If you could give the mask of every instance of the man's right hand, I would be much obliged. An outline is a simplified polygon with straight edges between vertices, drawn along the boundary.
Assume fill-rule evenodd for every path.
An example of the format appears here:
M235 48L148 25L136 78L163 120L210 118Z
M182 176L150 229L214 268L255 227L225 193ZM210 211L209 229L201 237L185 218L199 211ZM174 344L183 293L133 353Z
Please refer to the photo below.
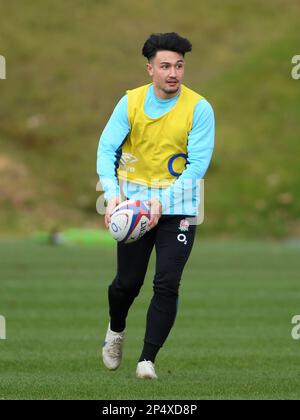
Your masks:
M113 211L122 201L122 200L121 196L117 196L108 200L108 203L106 208L105 219L105 225L107 229L111 220L111 215Z

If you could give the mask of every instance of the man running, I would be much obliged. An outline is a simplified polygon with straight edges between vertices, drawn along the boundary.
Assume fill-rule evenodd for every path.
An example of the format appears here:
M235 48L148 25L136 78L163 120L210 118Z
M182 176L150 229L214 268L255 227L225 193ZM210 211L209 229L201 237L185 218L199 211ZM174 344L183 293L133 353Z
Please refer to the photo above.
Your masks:
M175 33L151 34L145 43L142 52L147 59L146 67L152 83L128 91L117 104L101 136L98 149L97 169L107 202L105 222L108 228L112 211L124 199L140 199L149 205L151 213L150 229L139 241L129 244L117 243L117 274L108 289L109 310L110 320L102 352L103 362L108 369L113 370L117 369L121 363L125 332L127 314L134 300L138 295L143 284L151 254L154 247L156 251L156 269L153 285L153 296L148 309L143 349L137 364L136 374L137 378L157 379L154 363L157 354L167 338L176 318L179 287L183 271L192 249L196 231L196 224L190 223L190 218L199 215L195 202L199 202L196 183L203 179L211 160L214 144L214 112L209 102L200 95L182 84L185 70L185 53L190 52L192 48L191 42ZM190 188L191 194L186 194Z

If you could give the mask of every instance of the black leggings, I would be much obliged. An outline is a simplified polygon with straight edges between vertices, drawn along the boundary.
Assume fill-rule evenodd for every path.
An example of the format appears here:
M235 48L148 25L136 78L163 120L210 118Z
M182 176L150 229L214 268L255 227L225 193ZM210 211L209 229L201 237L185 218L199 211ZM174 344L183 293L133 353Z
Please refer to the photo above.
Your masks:
M152 250L155 245L156 252L156 270L153 285L154 293L148 310L145 337L144 341L155 346L162 347L174 323L177 311L178 291L183 270L191 252L195 236L196 226L182 222L187 216L166 216L161 217L157 226L144 235L141 239L136 242L129 244L118 243L117 254L117 274L109 288L108 296L110 309L111 327L113 331L121 331L125 329L128 311L134 300L138 295L143 284Z

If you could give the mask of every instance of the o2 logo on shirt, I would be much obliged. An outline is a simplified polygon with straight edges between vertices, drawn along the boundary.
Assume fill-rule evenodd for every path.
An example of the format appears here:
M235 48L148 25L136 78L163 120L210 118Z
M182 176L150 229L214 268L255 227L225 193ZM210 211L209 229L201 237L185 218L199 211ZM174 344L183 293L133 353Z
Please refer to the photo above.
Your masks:
M186 161L187 163L187 154L181 153L179 153L174 155L169 159L168 164L168 169L171 175L175 176L173 177L178 177L182 174L177 172L173 169L173 167L174 161L178 159L179 158L184 158Z

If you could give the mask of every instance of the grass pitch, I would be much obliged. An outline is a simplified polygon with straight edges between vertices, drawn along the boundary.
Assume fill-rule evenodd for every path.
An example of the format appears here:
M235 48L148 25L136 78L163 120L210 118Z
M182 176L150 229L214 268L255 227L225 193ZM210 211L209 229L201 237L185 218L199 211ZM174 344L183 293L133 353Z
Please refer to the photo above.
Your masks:
M221 242L201 240L196 243L182 281L180 303L176 323L165 346L159 354L156 364L159 380L154 382L135 380L136 363L141 351L147 307L152 294L153 258L149 267L143 291L130 310L123 363L118 371L109 372L102 365L99 352L107 326L107 286L114 276L115 266L115 249L79 247L55 247L24 241L0 241L0 314L7 318L7 340L0 340L0 399L295 399L299 399L300 342L291 339L292 317L300 313L299 296L299 246L288 244L253 242Z
M96 157L98 140L116 104L126 91L150 82L141 51L144 43L151 33L175 31L191 40L194 50L186 56L186 85L207 98L214 108L216 119L216 139L214 155L206 179L205 211L209 219L202 232L208 237L217 234L255 238L283 238L299 234L300 194L299 154L300 82L291 77L293 55L299 54L299 35L300 5L298 0L247 1L231 0L140 1L70 0L1 1L0 52L7 61L7 79L0 82L0 192L0 231L9 235L13 233L29 234L36 229L46 231L76 226L98 228L100 216L95 212L96 192ZM80 176L75 176L76 168L80 168ZM118 30L112 32L112 22Z

